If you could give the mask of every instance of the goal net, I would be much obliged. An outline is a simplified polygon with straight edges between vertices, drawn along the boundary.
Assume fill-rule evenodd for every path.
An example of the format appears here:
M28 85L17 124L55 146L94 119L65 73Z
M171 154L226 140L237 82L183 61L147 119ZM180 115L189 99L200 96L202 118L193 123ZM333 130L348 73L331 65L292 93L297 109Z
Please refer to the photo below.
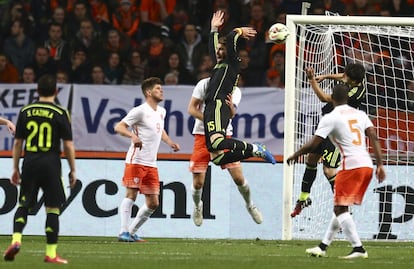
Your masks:
M284 148L285 159L312 137L321 116L321 109L323 105L312 90L303 70L307 67L313 67L316 75L343 72L345 65L349 63L360 63L366 68L365 86L367 90L363 108L369 115L376 127L383 151L387 174L386 180L379 184L374 176L364 198L362 206L352 206L351 211L361 239L393 239L414 240L413 226L414 200L414 63L414 24L412 19L377 17L308 16L296 15L287 15L287 25L291 33L286 45L285 141ZM293 166L284 165L284 239L322 239L333 213L333 196L330 186L323 173L322 163L318 164L317 177L311 189L312 206L305 208L296 218L291 218L290 214L301 191L301 183L305 167L305 157ZM337 81L325 80L319 84L324 91L329 92ZM339 239L345 235L338 234Z

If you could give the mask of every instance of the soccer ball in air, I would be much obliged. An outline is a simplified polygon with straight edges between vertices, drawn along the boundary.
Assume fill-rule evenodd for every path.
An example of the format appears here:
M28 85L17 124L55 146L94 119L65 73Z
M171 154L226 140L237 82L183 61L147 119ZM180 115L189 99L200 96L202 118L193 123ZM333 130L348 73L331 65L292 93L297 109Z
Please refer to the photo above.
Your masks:
M285 43L286 40L289 35L289 33L288 29L285 24L279 23L275 23L270 27L268 32L269 34L269 39L273 42L278 44L282 44Z

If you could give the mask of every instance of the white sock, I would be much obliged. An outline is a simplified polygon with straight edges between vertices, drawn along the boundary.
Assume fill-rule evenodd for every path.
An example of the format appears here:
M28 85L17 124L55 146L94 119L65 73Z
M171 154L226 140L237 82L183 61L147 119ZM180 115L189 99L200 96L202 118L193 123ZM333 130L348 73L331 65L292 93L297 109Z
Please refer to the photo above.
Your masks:
M340 228L340 226L337 218L334 213L330 221L328 228L322 241L322 243L328 246L330 245L338 232Z
M353 247L358 247L362 246L362 243L357 232L355 222L354 222L352 217L349 212L346 212L336 217L343 231L347 237Z
M128 232L128 226L130 221L132 208L134 202L132 199L128 198L124 198L121 203L119 207L119 212L121 220L121 228L120 233L127 232Z
M203 189L202 188L198 189L195 189L193 185L192 186L192 197L195 205L198 206L201 200L202 194Z
M239 191L246 203L246 206L251 206L253 204L251 198L249 185L247 180L244 180L244 184L243 185L237 186Z
M136 216L132 222L129 227L129 231L131 234L135 234L138 229L143 225L154 212L155 210L150 209L146 206L145 202L144 204L139 210Z

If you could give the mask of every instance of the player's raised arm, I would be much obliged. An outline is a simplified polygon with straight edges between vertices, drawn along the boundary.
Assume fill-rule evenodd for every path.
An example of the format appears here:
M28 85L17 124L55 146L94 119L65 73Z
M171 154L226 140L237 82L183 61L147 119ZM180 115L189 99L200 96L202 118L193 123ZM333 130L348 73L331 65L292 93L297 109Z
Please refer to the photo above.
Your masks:
M331 95L324 92L320 87L318 82L317 82L313 68L309 67L308 67L304 70L306 70L306 75L310 83L313 90L321 102L327 102L325 103L332 102L332 100Z
M256 36L257 32L254 28L250 27L238 27L240 28L235 28L234 31L235 31L243 38L248 39L252 38Z
M218 28L223 25L224 21L224 11L220 10L219 10L214 13L213 12L213 16L211 20L211 31L218 31Z

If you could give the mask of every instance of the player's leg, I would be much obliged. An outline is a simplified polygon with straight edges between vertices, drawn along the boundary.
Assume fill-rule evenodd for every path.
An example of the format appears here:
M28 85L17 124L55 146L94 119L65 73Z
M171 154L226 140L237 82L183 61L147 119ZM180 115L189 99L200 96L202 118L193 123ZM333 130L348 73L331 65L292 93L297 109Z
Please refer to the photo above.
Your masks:
M19 204L14 216L13 221L13 231L11 243L4 253L3 256L5 261L13 261L20 250L22 242L22 237L23 231L27 223L28 212L29 208L33 205L35 198L37 198L39 187L37 183L37 178L33 177L29 178L26 178L26 175L30 175L34 171L25 171L27 166L23 166L21 177L22 178L20 186L19 197Z
M320 257L325 257L326 255L326 251L328 247L332 242L334 239L340 228L339 223L335 214L334 213L331 219L327 230L325 234L323 239L318 246L311 248L306 249L306 253L310 254L311 256Z
M28 207L20 206L20 204L16 211L14 217L13 227L13 231L11 243L4 253L3 257L5 261L13 261L20 250L21 246L22 238L22 233L27 222L28 211Z
M324 142L324 146L322 159L323 163L323 168L324 174L329 183L331 187L332 192L334 191L334 187L337 170L339 166L341 161L341 157L340 152L336 147L330 140L328 137Z
M329 185L330 183L331 191L334 192L335 179L336 179L337 168L328 167L325 165L323 166L323 170L326 180L327 178Z
M146 222L155 211L159 204L158 196L160 195L156 194L145 194L145 202L140 208L136 216L129 227L129 231L134 242L145 242L145 240L139 237L137 234L138 229Z
M189 169L193 176L192 187L192 196L194 204L193 215L192 214L193 221L196 226L201 226L203 221L203 209L202 192L205 180L206 173L210 159L210 154L207 149L205 142L205 135L195 135L194 140L193 152L190 159L190 164Z
M65 259L61 258L57 253L58 242L60 223L59 219L60 213L60 205L64 203L66 199L65 194L64 187L63 183L61 179L61 173L60 169L56 169L51 167L48 174L43 174L47 180L41 183L41 187L43 191L43 195L45 203L46 215L45 229L46 237L46 248L44 262L52 263L65 264L69 262Z
M221 165L238 161L246 159L252 157L258 157L263 159L267 162L274 164L277 163L270 151L266 149L266 146L262 144L256 143L251 144L246 142L231 138L225 138L223 134L214 133L210 137L211 142L209 143L210 147L208 147L209 151L213 154L212 162L217 165Z
M350 254L341 258L347 259L360 258L368 258L368 254L364 248L361 241L357 231L355 223L348 209L348 206L335 206L335 213L337 216L338 221L342 230L351 244L353 248Z
M276 163L272 154L268 151L264 145L258 144L252 144L232 138L225 137L225 131L229 123L231 116L230 108L220 100L216 100L215 102L211 102L206 105L204 112L204 126L206 134L206 145L209 151L214 154L212 161L214 164L219 165L238 161L252 157L260 157L273 164ZM220 152L223 150L227 150L228 151Z
M192 214L193 221L196 226L201 226L203 221L203 209L202 192L206 174L205 172L201 173L193 173L192 195L193 200L194 204L193 215Z
M139 187L140 193L145 194L145 202L140 208L136 216L129 227L129 231L132 239L136 242L144 242L145 240L141 239L137 234L138 229L144 224L155 211L159 205L159 198L160 188L159 177L157 168L139 165L138 174L138 178L140 178Z
M319 153L309 153L307 156L306 167L303 176L301 184L301 193L297 201L294 209L291 214L291 217L295 217L301 213L302 209L310 205L311 205L310 192L312 185L316 178L317 172L317 164L321 156Z
M59 230L59 219L60 211L59 207L46 207L46 222L45 229L47 242L46 247L46 254L43 262L52 263L67 264L68 262L67 260L62 258L57 254L57 250Z
M133 206L136 200L138 189L136 188L132 188L126 187L126 195L121 202L121 203L119 207L119 213L121 222L121 226L120 231L118 236L118 240L121 242L129 242L131 241L129 231L128 229L129 227L131 216Z
M134 203L135 203L139 186L138 182L135 181L135 178L137 178L138 164L125 164L124 175L122 180L122 184L126 187L126 192L125 196L122 200L118 209L120 218L120 225L121 223L120 231L118 235L118 240L121 242L132 242L131 237L128 230L130 222L132 210Z
M246 208L253 219L257 224L258 224L262 223L263 219L263 217L260 211L253 202L251 198L251 196L250 187L248 182L245 178L242 171L242 168L239 161L236 163L228 164L227 167L228 170L238 188L239 191L245 202L246 206Z
M353 249L349 255L341 257L345 259L362 258L368 258L368 254L364 248L357 231L355 223L349 211L348 205L356 204L357 205L361 204L362 200L373 174L373 168L358 168L350 170L342 170L337 175L335 186L334 207L334 211L342 230L351 244ZM349 184L349 182L354 182L353 184Z

